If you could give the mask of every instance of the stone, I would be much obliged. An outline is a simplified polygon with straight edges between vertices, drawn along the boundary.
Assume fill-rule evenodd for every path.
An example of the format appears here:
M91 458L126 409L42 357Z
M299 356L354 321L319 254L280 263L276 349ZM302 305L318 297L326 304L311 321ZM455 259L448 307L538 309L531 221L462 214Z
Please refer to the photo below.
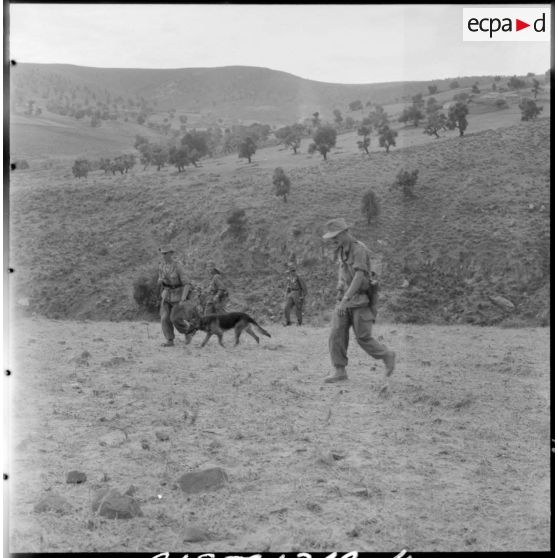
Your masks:
M198 542L206 540L209 538L206 532L199 528L195 526L190 526L185 528L183 535L183 541L188 542Z
M137 501L131 496L121 494L115 489L110 489L106 488L96 492L92 503L92 510L102 516L112 519L128 519L139 516L143 516L143 513Z
M489 296L489 299L496 305L500 307L508 310L512 310L515 309L515 305L512 302L505 298L501 296Z
M118 447L123 444L127 440L126 435L123 431L119 430L113 430L100 438L99 443L101 446Z
M72 471L71 471L67 474L66 483L76 484L80 484L85 482L87 479L87 477L85 473L74 470Z
M156 438L161 441L167 441L169 440L169 436L168 433L161 431L156 431L155 434Z
M228 481L228 477L226 473L223 469L217 467L199 471L183 474L177 481L182 491L188 494L192 494L219 489Z
M45 496L34 506L34 511L40 513L51 511L59 513L69 513L71 510L71 506L68 501L56 493L52 493Z

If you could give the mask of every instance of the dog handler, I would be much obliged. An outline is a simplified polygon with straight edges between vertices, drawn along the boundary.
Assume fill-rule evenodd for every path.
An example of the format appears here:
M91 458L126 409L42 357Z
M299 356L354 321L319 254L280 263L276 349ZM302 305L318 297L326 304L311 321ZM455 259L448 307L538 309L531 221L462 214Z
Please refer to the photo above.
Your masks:
M327 222L325 226L326 231L322 238L332 241L336 247L335 255L338 261L337 303L333 312L331 333L329 339L329 350L335 372L326 378L324 382L329 383L347 380L346 366L348 362L347 351L349 340L349 331L352 326L358 343L364 351L374 358L383 360L386 368L386 376L390 376L395 367L395 352L391 351L372 337L371 333L374 317L367 292L371 270L367 247L352 236L344 219L338 218Z
M190 281L187 277L181 264L174 260L174 249L170 246L163 246L159 250L163 256L163 260L159 264L158 284L162 286L161 297L160 316L162 329L166 342L161 345L167 348L174 345L174 327L182 334L186 334L186 327L176 314L180 309L179 305L187 299L192 287Z

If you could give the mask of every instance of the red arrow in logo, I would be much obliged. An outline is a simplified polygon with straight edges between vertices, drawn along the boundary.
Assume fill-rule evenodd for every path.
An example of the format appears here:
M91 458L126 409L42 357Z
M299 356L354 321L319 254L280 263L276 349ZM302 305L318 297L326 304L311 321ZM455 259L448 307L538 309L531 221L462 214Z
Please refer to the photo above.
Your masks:
M516 18L516 31L519 31L526 28L530 26L530 24L523 22L523 21Z

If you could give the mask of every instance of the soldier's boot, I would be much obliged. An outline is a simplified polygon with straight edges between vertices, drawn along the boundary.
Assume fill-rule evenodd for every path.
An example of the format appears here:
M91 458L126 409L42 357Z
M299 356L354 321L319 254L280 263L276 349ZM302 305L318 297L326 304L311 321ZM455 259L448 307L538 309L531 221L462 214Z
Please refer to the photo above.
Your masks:
M396 355L394 351L389 351L383 359L385 364L386 370L385 374L387 378L391 375L395 368L395 359Z
M160 346L165 347L169 347L174 346L174 341L172 340L168 340Z
M326 377L324 381L326 383L331 383L348 380L348 377L344 366L336 366L335 368L335 372L330 376Z

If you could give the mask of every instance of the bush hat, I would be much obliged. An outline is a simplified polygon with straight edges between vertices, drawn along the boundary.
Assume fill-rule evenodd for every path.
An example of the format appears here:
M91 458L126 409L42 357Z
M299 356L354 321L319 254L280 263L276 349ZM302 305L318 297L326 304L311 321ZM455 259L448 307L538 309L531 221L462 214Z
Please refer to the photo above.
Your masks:
M340 233L344 231L349 229L349 226L343 218L336 218L338 219L333 219L327 222L325 226L326 232L322 238L325 239L330 239L336 237Z
M174 253L175 251L173 247L169 245L166 245L161 247L160 246L159 251L163 254L170 253Z

